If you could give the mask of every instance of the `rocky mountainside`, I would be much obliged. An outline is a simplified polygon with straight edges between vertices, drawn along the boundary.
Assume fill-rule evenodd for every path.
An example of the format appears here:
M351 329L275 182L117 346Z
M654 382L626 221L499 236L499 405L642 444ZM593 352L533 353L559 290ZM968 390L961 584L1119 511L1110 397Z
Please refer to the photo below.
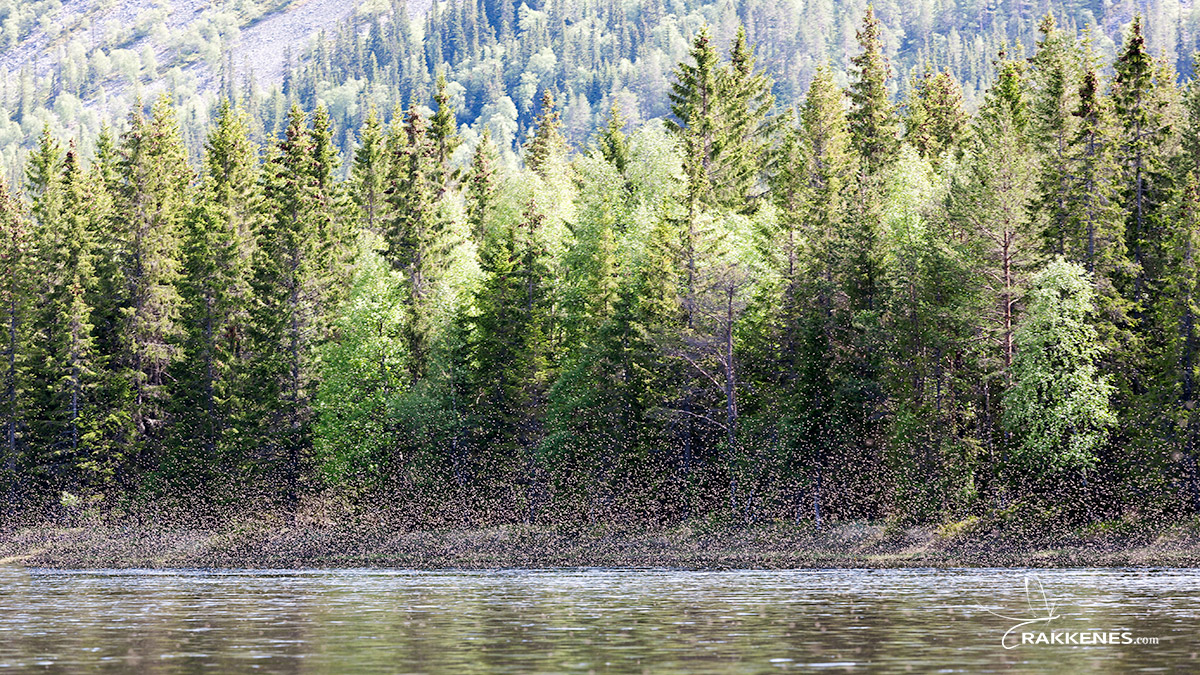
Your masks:
M38 78L51 74L56 67L78 55L81 49L91 59L101 51L124 50L140 54L150 49L161 69L180 66L206 81L222 60L210 58L217 53L241 68L253 70L255 77L267 84L281 79L287 47L299 55L310 39L346 20L362 3L350 0L68 0L61 3L46 3L26 31L5 32L0 53L0 73L15 78L25 71ZM408 6L414 16L427 10L431 0L421 0ZM11 13L14 30L19 24Z
M281 83L288 58L301 62L312 39L345 25L392 14L394 8L388 2L345 0L47 0L0 0L0 106L6 114L0 117L0 159L12 176L22 151L45 124L65 135L75 135L86 149L100 124L113 123L125 114L135 97L146 101L165 91L172 94L180 106L201 118L223 79L254 83L265 91ZM417 0L406 5L406 13L415 17L428 9L431 0Z

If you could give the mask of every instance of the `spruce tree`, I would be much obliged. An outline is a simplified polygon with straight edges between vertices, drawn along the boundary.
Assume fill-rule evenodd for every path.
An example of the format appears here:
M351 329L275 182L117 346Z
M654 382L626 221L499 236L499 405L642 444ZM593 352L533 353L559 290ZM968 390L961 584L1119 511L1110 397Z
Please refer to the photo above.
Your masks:
M1147 287L1158 275L1159 250L1163 243L1155 218L1157 209L1168 190L1168 175L1165 169L1164 145L1168 139L1169 130L1166 116L1168 101L1166 90L1172 85L1161 81L1163 74L1149 54L1142 31L1142 17L1135 15L1130 31L1114 65L1115 76L1112 85L1113 110L1121 129L1115 152L1122 169L1124 201L1128 215L1125 229L1126 243L1134 268L1134 280L1129 293L1135 314L1141 315Z
M799 164L791 167L795 177L807 183L791 195L802 195L804 200L794 205L801 209L806 232L796 238L811 247L814 262L819 265L818 275L831 284L837 271L837 261L849 252L844 249L850 237L846 199L855 184L851 139L841 99L841 95L827 67L818 68L801 109L798 144ZM784 188L779 196L785 198L790 189ZM789 269L796 273L796 268L789 262ZM792 210L792 204L787 204L788 210Z
M433 340L434 292L444 265L445 223L438 204L438 185L433 182L438 173L437 147L429 136L426 119L412 106L407 115L405 125L406 138L399 155L393 158L388 190L387 257L394 267L405 279L404 300L407 310L403 333L407 351L407 367L413 382L422 379L427 373Z
M170 469L194 482L192 490L211 483L214 476L229 481L236 475L240 442L234 432L245 403L247 333L253 298L250 281L261 202L256 147L250 139L247 115L225 101L219 106L216 124L206 142L201 189L183 224L181 297L183 302L183 327L182 356L176 368L172 392L175 415L174 461L180 464Z
M617 230L630 200L625 178L601 157L591 156L579 160L581 186L577 219L563 265L564 281L562 318L563 368L547 395L547 434L540 447L541 458L555 477L558 492L587 504L590 519L598 517L599 510L614 500L613 485L619 467L628 467L642 427L644 393L642 372L647 365L640 357L648 351L641 334L634 328L636 306L622 238Z
M990 90L976 122L971 152L952 188L950 199L950 216L974 242L981 277L987 280L985 292L988 321L985 331L991 346L985 352L986 369L992 375L1008 372L1015 354L1015 334L1020 302L1033 262L1030 255L1036 250L1037 234L1031 207L1036 196L1037 163L1025 132L1029 113L1021 62L1008 60L1000 62L997 82Z
M694 64L680 63L676 69L676 80L669 95L674 119L668 119L667 126L681 142L684 175L687 179L684 201L686 212L681 226L680 253L684 268L682 305L686 324L692 323L697 286L698 248L701 235L698 221L704 208L716 202L716 184L720 179L717 170L722 146L722 120L720 110L721 76L716 49L712 46L709 31L706 25L696 34L689 56Z
M122 200L121 187L120 154L115 141L106 127L101 128L88 177L91 238L94 247L91 261L96 280L86 299L92 310L92 334L98 370L93 400L100 419L94 453L106 457L119 468L130 442L128 420L123 413L129 410L129 392L132 384L122 357L125 321L123 315L127 300L127 280L124 274L126 263L126 240L121 215L116 210Z
M1110 104L1100 88L1099 76L1093 67L1084 71L1079 87L1078 106L1073 113L1078 122L1069 155L1074 167L1072 190L1069 203L1068 235L1065 248L1067 260L1082 264L1100 287L1112 287L1114 277L1119 273L1126 273L1126 244L1124 236L1124 220L1118 192L1118 169L1113 156L1115 143Z
M31 204L30 213L36 225L43 228L51 228L60 216L62 207L61 185L63 152L46 125L39 137L37 148L27 160L25 171L25 193Z
M681 281L678 266L680 243L677 229L664 219L660 219L652 228L643 254L640 261L637 282L637 321L641 329L648 333L657 333L676 328L680 324L683 313L680 292Z
M806 485L809 495L804 504L797 504L796 518L809 511L819 527L826 464L833 460L835 433L829 419L837 405L832 364L834 349L829 337L845 335L840 325L844 320L837 303L843 267L840 261L848 256L847 192L854 186L854 168L841 91L834 82L828 66L818 67L801 108L799 124L789 135L781 151L774 193L781 218L777 244L781 286L768 311L774 316L771 327L775 362L764 376L778 388L774 419L769 421L778 436L784 476Z
M614 99L605 127L598 133L598 145L600 152L604 159L615 166L619 172L623 174L629 161L630 150L626 136L623 130L626 124L626 120L622 114L619 102Z
M724 146L720 152L723 169L721 179L715 186L720 204L736 211L749 212L762 189L759 179L770 163L772 139L779 122L769 116L775 100L771 92L774 83L764 72L755 70L755 59L752 47L748 45L744 28L739 26L730 53L728 66L722 70L719 87L724 129L719 140Z
M471 345L473 369L472 387L476 393L472 424L478 435L474 442L486 473L498 477L501 489L516 490L512 496L525 505L527 515L536 508L534 451L548 372L548 357L545 340L548 330L548 302L547 257L540 230L545 218L532 198L526 205L519 223L509 223L489 234L481 253L481 268L485 276L475 296L476 315Z
M554 170L555 165L565 161L568 151L567 142L561 131L562 126L561 117L551 90L547 89L543 91L539 116L535 121L535 133L525 149L525 160L527 167L545 178Z
M722 146L720 106L720 69L717 53L712 43L709 29L705 25L695 36L688 56L693 63L681 62L676 69L676 79L669 94L673 119L668 119L667 125L681 141L684 163L684 172L688 179L688 191L689 211L694 211L699 204L712 202L715 198L714 191L715 173L719 151Z
M386 153L384 129L374 106L369 109L360 134L360 142L355 151L352 170L353 198L359 209L363 230L380 234L382 230L384 196L388 171L388 157Z
M1187 474L1190 503L1194 511L1200 511L1200 473L1196 464L1200 461L1200 388L1200 291L1200 182L1191 171L1185 177L1169 226L1163 290L1159 305L1159 324L1165 327L1164 336L1166 343L1161 364L1162 381L1158 389L1165 394L1156 404L1162 405L1170 447L1182 450L1181 459Z
M827 66L818 68L801 108L799 124L788 136L782 148L773 192L780 215L780 230L776 244L782 284L779 323L779 347L788 377L796 377L802 350L797 341L804 337L799 321L808 311L817 311L820 322L832 322L835 275L840 271L839 258L848 254L840 248L850 233L842 230L846 225L846 191L853 185L854 177L841 91L837 87Z
M64 459L56 454L61 452L61 446L54 444L52 425L48 420L47 399L50 389L49 378L56 377L55 366L46 338L43 307L47 306L56 286L56 275L53 268L64 228L64 152L46 125L43 129L36 150L30 156L25 169L25 191L30 201L32 264L28 267L31 314L29 319L30 350L26 356L29 381L27 436L28 455L25 459L28 471L40 481L57 481L59 485L67 484L71 458Z
M746 40L744 30L740 29L731 48L729 65L720 65L708 28L704 27L695 37L689 55L693 63L680 63L675 70L676 79L669 94L674 119L668 119L668 127L680 138L684 155L684 169L689 181L689 201L695 204L688 208L693 212L700 206L720 206L737 211L748 211L759 188L759 178L768 164L773 133L779 123L768 115L774 103L771 80L763 72L755 70L755 57Z
M35 287L30 283L33 271L30 234L23 205L9 191L7 184L0 180L0 309L3 313L3 364L2 397L0 405L3 412L3 460L0 464L0 487L6 496L7 503L15 506L18 502L19 468L22 462L26 414L28 343L28 324Z
M926 71L914 91L913 99L908 108L908 115L905 121L905 140L915 147L921 156L930 158L936 162L948 151L954 151L962 140L967 130L967 116L963 108L961 86L949 71L942 71L936 74Z
M1146 352L1143 341L1136 331L1139 309L1121 292L1136 285L1137 266L1129 260L1126 233L1127 213L1122 204L1122 168L1119 163L1120 129L1114 122L1111 100L1103 95L1095 68L1085 66L1075 115L1079 123L1071 146L1072 184L1065 259L1083 266L1095 288L1096 316L1091 320L1097 331L1102 372L1112 375L1119 407L1134 412L1132 404L1143 393ZM1144 432L1144 423L1133 415L1125 415L1117 435L1121 444ZM1116 465L1119 458L1106 458L1106 464Z
M495 145L492 141L490 127L485 127L473 155L470 171L467 179L466 196L466 216L470 232L477 246L482 246L487 237L487 228L492 216L492 211L496 203L498 154Z
M96 454L97 413L92 401L97 369L88 296L96 284L92 261L94 253L90 186L72 145L63 162L63 213L61 228L51 249L44 251L40 263L50 276L47 291L37 321L41 383L45 388L39 408L39 441L52 448L60 463L74 465L88 474L80 478L93 486L111 477L115 466L111 458Z
M859 178L856 182L858 193L852 202L850 236L847 242L851 254L843 262L844 285L853 311L865 311L877 316L882 277L882 170L894 162L899 148L899 120L888 93L888 81L891 71L883 52L882 29L872 7L868 8L856 37L863 52L851 59L854 70L848 95L850 103L847 119L852 145L859 159ZM873 355L878 349L866 343L873 341L875 329L870 329L862 336L867 342L860 347ZM865 371L858 376L864 381L870 381L875 377ZM864 326L875 320L869 319Z
M456 111L450 103L446 80L443 75L439 75L434 100L437 108L431 120L428 133L435 150L435 172L430 178L437 187L437 197L441 197L457 177L451 166L452 155L461 143L461 138L457 135Z
M325 262L317 259L322 206L315 168L314 142L307 125L307 115L295 104L289 114L286 134L272 150L264 166L264 218L260 228L253 270L253 288L256 300L251 316L251 409L247 417L257 422L255 433L258 456L266 458L281 484L279 492L286 507L294 508L299 498L300 481L311 442L312 397L316 389L315 346L319 344L319 280Z
M863 52L850 59L853 66L853 79L848 93L851 105L848 119L853 145L862 159L865 172L873 174L894 161L898 147L898 120L888 94L888 82L891 72L882 46L882 27L870 5L865 12L862 26L857 33L857 41Z
M1193 65L1192 77L1183 88L1182 95L1183 113L1179 133L1182 152L1178 158L1177 163L1178 182L1182 184L1182 179L1189 172L1196 172L1200 175L1200 79L1197 75L1200 71L1200 60Z
M118 414L126 428L127 473L156 469L162 431L166 422L167 369L177 356L178 318L181 300L178 291L180 230L191 190L192 175L170 98L161 97L153 105L151 118L147 121L136 107L120 142L115 211L122 255L120 274L124 284L120 309L120 339L119 370L128 384L128 397Z
M1071 159L1071 144L1076 132L1077 121L1073 113L1077 106L1079 72L1081 56L1068 35L1058 28L1052 15L1047 15L1038 26L1042 37L1031 60L1032 67L1033 101L1031 108L1036 145L1043 157L1039 183L1038 207L1045 221L1040 249L1044 256L1065 255L1071 210L1073 163Z
M952 182L946 210L950 225L967 244L965 258L976 281L965 293L965 311L978 311L982 317L973 321L983 341L970 353L969 361L978 369L974 391L964 392L975 400L980 413L978 439L995 474L1006 470L1010 441L1002 424L1001 396L1008 386L1017 352L1016 333L1023 312L1022 301L1035 266L1039 235L1034 208L1038 194L1038 160L1026 131L1029 123L1029 105L1023 63L1006 59L998 62L998 75L975 122L973 136L963 162ZM998 476L985 474L983 487L996 496L1002 494L1002 485L987 481Z
M312 116L311 137L313 158L310 164L317 202L315 235L317 239L316 259L324 264L313 281L318 285L318 300L322 315L336 306L342 297L357 231L352 220L345 217L348 207L342 185L336 178L340 164L337 147L333 139L333 123L324 104L318 105Z
M1111 86L1114 117L1117 124L1114 154L1119 170L1120 195L1125 209L1124 245L1129 257L1129 272L1115 280L1128 306L1130 325L1121 336L1125 343L1119 353L1121 394L1131 397L1123 420L1132 434L1144 433L1153 417L1144 401L1148 394L1153 399L1149 386L1153 378L1149 357L1164 347L1172 326L1156 326L1153 314L1163 276L1168 243L1165 221L1168 217L1163 208L1173 189L1172 173L1168 164L1174 145L1170 126L1175 95L1174 72L1150 57L1142 30L1142 17L1136 14L1125 42L1114 64L1114 78Z

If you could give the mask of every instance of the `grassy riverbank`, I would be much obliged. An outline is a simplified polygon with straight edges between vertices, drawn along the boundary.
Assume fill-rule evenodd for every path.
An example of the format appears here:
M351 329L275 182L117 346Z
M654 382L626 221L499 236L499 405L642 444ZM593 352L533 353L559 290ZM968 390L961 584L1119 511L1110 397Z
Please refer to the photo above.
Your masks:
M1157 529L1111 522L1065 533L987 530L970 521L940 528L887 526L867 523L835 523L819 531L810 527L770 524L748 528L682 527L653 531L600 528L580 529L510 526L485 528L406 531L358 525L288 525L282 519L262 518L216 528L133 526L98 522L79 526L28 526L0 531L0 564L68 568L99 567L215 567L260 568L335 567L474 568L581 566L613 566L715 568L941 567L1200 566L1200 521Z

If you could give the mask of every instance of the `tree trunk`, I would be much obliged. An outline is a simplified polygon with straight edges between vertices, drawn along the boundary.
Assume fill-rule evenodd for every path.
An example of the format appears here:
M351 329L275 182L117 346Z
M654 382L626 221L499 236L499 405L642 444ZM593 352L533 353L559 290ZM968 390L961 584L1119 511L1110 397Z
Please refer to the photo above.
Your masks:
M14 497L17 463L17 438L16 434L17 420L16 384L17 374L15 364L15 360L17 349L17 312L16 295L10 287L10 295L8 311L8 331L9 335L8 362L8 369L5 394L7 411L6 430L6 440L7 450L5 458L5 468L11 482L8 488L8 493Z
M737 483L737 432L738 412L736 398L736 375L733 348L733 329L734 317L733 300L736 289L732 283L727 288L724 346L725 387L726 407L726 426L729 460L731 505L736 515Z
M1006 379L1012 366L1014 351L1014 320L1013 316L1014 292L1014 285L1012 265L1013 259L1011 247L1012 241L1012 233L1006 230L1003 234L1002 255L1004 286L1001 299L1003 320L1003 359Z
M216 462L216 442L215 397L214 389L215 371L213 354L215 347L212 312L213 300L211 294L205 299L206 311L203 334L204 340L204 365L205 369L204 384L204 406L206 418L206 425L203 442L206 455L210 462Z
M298 505L298 493L300 450L299 446L302 426L300 407L301 372L300 303L300 263L298 251L293 251L291 265L291 285L289 297L290 311L289 342L289 356L290 382L288 419L290 428L287 441L286 472L286 503L289 511L294 513Z
M821 512L823 469L821 460L819 457L817 464L815 487L813 494L813 510L815 526L817 530L823 529L823 524Z

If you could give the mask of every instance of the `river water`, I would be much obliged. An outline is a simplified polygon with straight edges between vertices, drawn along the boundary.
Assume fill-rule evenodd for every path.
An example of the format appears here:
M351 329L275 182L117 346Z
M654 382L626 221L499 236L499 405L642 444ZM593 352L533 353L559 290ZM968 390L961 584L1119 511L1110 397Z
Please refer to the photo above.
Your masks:
M907 570L691 571L651 569L577 569L476 571L296 570L100 570L72 571L0 569L0 671L193 673L208 672L345 673L748 673L805 670L840 672L1200 672L1200 570L1081 569L1061 570Z

